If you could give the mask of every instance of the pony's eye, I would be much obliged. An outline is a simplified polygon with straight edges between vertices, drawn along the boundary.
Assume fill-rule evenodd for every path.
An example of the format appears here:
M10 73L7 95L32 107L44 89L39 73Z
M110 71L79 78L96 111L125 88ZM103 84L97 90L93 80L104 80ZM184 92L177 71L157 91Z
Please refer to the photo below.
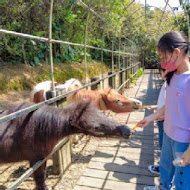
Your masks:
M121 101L117 99L116 102L117 103L119 103Z

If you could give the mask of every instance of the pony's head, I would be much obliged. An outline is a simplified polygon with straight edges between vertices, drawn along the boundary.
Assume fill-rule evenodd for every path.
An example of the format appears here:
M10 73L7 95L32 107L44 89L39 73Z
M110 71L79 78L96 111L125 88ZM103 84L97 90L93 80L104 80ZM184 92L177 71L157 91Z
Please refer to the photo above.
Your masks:
M130 130L128 127L121 124L107 117L100 111L96 108L94 104L89 101L85 100L83 100L79 102L74 110L74 113L71 115L70 120L70 124L74 133L83 133L88 134L94 136L100 136L104 137L106 136L113 137L117 137L128 138L130 135Z
M107 108L112 111L118 113L126 112L130 112L135 111L141 108L142 103L139 100L131 98L128 98L123 95L119 94L116 90L109 88L108 88L104 90L102 94L102 97L105 103Z
M74 78L72 78L68 80L64 83L64 85L66 89L66 91L71 91L76 89L82 87L82 85L80 81Z

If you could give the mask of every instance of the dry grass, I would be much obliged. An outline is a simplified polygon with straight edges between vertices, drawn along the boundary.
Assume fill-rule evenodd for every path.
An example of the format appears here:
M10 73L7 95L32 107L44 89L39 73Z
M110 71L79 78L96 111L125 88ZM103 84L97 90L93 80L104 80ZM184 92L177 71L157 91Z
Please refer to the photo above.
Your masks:
M51 71L50 66L49 64L45 64L39 65L35 67L32 67L28 65L20 64L7 64L9 65L1 66L0 68L1 72L0 73L0 94L6 93L12 91L27 91L31 90L34 85L42 81L49 80L51 80L51 74L50 76ZM55 64L54 67L54 77L56 82L62 83L71 78L76 78L82 81L85 77L85 73L84 64ZM100 63L94 62L88 64L88 72L89 78L93 76L98 76L101 74L102 68L104 73L107 72L107 67L104 65Z

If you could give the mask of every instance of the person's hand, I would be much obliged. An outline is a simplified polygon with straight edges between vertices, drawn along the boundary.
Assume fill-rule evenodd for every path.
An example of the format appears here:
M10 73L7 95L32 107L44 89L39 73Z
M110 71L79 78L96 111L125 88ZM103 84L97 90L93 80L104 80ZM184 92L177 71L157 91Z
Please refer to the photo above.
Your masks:
M155 105L149 105L145 107L147 108L145 109L147 109L151 111L153 111L157 109L157 106Z
M187 149L183 154L181 157L180 167L181 166L183 166L184 167L188 165L189 163L190 165L190 149Z
M149 125L150 122L152 121L148 115L147 117L146 117L142 120L140 122L139 121L137 125L139 126L137 127L142 127L143 128Z

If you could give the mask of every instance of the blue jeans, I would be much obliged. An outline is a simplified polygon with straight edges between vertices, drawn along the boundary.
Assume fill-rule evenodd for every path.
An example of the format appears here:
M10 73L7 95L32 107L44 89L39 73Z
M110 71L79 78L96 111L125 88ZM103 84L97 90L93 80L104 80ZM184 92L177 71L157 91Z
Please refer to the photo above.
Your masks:
M183 143L177 142L173 140L164 133L163 136L163 144L161 154L159 170L160 168L160 186L162 190L171 190L171 188L174 180L175 187L176 185L176 190L190 190L190 165L188 165L185 167L174 166L172 162L176 157L176 152L185 152L187 149L189 145L189 143Z
M160 151L162 148L163 138L163 134L164 132L163 127L164 121L157 121L157 124L159 132L159 143Z

